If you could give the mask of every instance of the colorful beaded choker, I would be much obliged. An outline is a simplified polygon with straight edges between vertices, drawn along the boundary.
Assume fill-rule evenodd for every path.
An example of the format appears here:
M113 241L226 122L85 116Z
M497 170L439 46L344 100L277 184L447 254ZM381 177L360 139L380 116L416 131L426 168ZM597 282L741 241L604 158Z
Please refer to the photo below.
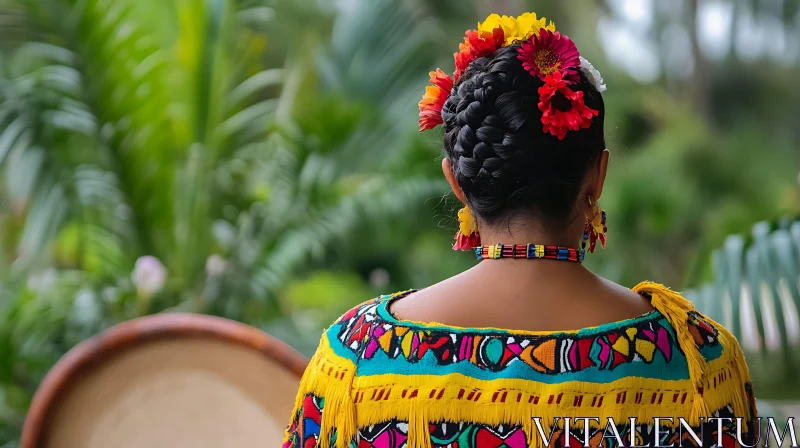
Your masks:
M582 263L585 255L585 250L582 249L578 250L571 248L550 245L528 244L520 244L508 245L498 244L487 246L479 246L474 249L478 260L491 259L511 258L530 259L536 258L569 261Z

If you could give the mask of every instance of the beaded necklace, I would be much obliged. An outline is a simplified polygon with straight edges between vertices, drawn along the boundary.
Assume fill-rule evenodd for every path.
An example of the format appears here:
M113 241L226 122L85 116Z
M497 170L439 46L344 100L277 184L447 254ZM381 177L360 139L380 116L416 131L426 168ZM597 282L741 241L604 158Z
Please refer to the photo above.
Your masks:
M551 245L527 244L515 244L511 245L497 244L498 245L479 246L474 249L478 260L491 259L511 258L516 259L534 259L532 258L569 261L582 263L584 259L585 253L584 249L577 250L577 249Z

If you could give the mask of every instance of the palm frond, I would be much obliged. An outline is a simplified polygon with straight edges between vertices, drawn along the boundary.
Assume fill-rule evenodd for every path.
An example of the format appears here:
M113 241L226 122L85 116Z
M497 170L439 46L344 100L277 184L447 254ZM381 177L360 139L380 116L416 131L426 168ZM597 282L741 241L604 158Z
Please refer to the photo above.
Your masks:
M763 222L755 225L749 242L739 235L728 236L724 248L713 252L714 281L697 289L686 292L686 296L695 303L699 310L728 327L740 341L744 350L759 362L751 363L757 381L768 383L797 380L797 367L800 363L796 348L800 345L800 221L791 222L785 221L775 226ZM761 367L768 365L768 370Z
M445 188L444 182L425 178L411 178L395 180L377 178L365 182L352 194L345 196L338 202L303 218L304 223L298 225L280 237L275 247L271 249L262 262L255 268L253 278L253 289L254 297L268 297L284 285L286 281L299 266L324 256L334 242L342 240L362 222L377 222L401 217L410 208L417 207L429 198L441 195Z

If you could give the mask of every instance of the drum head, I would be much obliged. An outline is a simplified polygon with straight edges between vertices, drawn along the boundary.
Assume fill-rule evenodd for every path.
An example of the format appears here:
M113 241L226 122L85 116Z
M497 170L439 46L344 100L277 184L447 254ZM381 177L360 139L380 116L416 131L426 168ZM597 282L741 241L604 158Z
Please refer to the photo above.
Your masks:
M38 448L243 447L279 446L294 403L294 399L306 361L303 357L281 342L253 328L228 320L206 316L165 314L143 318L121 324L94 338L84 342L67 354L51 371L36 394L23 431L23 448Z

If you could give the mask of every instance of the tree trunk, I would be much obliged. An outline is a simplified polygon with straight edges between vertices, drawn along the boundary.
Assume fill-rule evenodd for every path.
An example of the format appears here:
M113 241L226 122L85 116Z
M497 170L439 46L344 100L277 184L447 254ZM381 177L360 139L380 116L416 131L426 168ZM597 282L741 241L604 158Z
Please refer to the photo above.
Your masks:
M699 0L689 0L688 18L688 29L691 42L692 55L695 63L690 91L692 92L692 100L699 113L708 118L710 114L710 93L709 86L710 66L703 54L699 44L698 29L698 18Z

